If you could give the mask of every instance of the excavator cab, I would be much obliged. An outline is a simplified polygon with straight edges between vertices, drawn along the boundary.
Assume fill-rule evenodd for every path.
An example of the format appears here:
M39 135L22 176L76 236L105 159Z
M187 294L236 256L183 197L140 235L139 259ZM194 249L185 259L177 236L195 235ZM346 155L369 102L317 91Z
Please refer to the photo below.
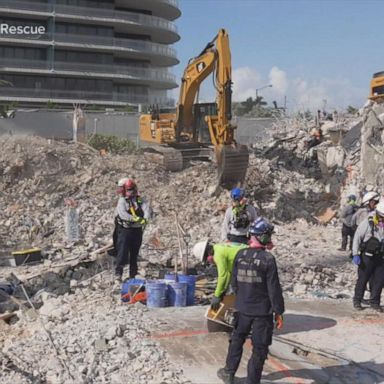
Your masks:
M212 143L211 139L208 125L205 119L206 116L215 115L217 114L217 107L216 103L197 103L193 105L194 127L194 131L193 133L199 142L203 144L211 145Z
M370 99L376 102L380 102L380 103L384 101L384 71L382 71L374 74L371 80L370 87L370 94L369 99Z

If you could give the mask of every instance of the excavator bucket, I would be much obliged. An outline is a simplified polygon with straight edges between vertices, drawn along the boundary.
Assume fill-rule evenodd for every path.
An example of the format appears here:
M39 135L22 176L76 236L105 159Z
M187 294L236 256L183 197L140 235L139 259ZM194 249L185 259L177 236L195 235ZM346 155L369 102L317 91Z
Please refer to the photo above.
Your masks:
M218 171L218 181L220 185L226 188L233 188L244 181L249 162L249 153L247 145L231 144L233 145L218 145L216 148L216 156Z

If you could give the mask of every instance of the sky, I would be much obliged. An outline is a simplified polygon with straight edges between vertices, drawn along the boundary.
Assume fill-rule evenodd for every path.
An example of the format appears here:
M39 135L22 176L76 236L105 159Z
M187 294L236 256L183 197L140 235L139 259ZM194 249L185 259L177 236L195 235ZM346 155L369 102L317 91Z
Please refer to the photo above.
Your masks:
M359 108L363 106L369 93L369 84L373 73L384 70L383 36L382 32L384 8L384 2L379 0L178 0L182 15L175 22L181 40L174 45L181 63L171 69L179 84L183 72L190 58L198 55L208 42L212 40L221 28L225 28L229 35L232 60L233 101L243 101L249 97L255 98L256 92L270 104L275 100L279 106L286 106L288 111L325 109L329 112L335 110L343 110L350 105ZM200 101L214 101L215 95L210 75L201 88ZM171 94L177 101L179 89L175 89Z

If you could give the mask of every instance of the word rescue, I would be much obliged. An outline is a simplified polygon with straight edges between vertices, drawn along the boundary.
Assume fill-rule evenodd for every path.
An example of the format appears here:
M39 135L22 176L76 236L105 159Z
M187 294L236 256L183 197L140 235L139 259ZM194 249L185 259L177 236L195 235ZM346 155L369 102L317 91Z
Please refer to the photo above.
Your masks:
M6 24L7 23L1 23L0 26L0 34L3 35L38 35L45 34L46 30L47 29L43 26L39 26L25 25L26 26L18 25L18 26Z

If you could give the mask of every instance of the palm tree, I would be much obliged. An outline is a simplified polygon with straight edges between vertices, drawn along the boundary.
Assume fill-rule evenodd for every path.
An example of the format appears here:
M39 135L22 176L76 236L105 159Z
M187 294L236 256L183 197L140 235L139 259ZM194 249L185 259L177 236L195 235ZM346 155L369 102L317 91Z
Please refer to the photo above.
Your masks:
M1 104L0 105L0 113L1 117L6 118L8 118L9 117L7 113L8 107L7 105ZM0 87L7 86L11 86L12 88L13 84L12 83L6 80L0 79Z

